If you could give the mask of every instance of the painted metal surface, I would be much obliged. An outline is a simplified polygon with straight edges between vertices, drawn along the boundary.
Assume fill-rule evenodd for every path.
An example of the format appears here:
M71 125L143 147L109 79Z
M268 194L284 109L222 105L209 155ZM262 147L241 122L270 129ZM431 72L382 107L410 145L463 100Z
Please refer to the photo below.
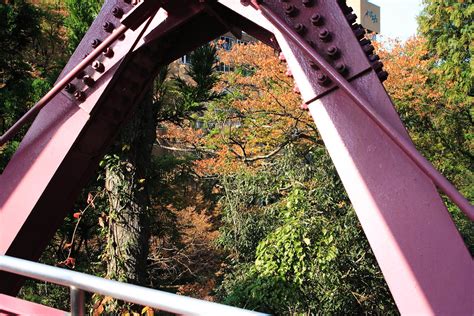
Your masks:
M113 58L102 57L98 62L104 67L103 71L88 71L87 76L94 84L89 86L83 77L76 85L84 90L84 101L64 93L60 94L42 110L7 168L0 178L0 254L36 260L71 206L81 187L92 173L119 128L131 114L158 68L194 48L230 30L237 32L244 30L267 43L282 50L304 100L308 105L347 191L398 306L401 312L407 314L472 314L474 310L472 295L474 291L474 263L433 184L424 173L361 108L365 105L405 142L414 148L390 100L379 79L386 80L386 75L369 42L364 39L359 26L351 24L354 19L350 9L340 0L323 1L267 0L261 5L268 10L266 17L258 9L257 0L251 7L234 0L204 1L162 1L163 9L134 50L130 51L137 34L130 31L122 41L111 47L116 54ZM121 1L109 1L65 69L62 76L78 64L84 53L91 52L89 45L108 33L104 24L113 20L116 28L118 19L132 7ZM0 291L16 293L22 280L0 273ZM315 57L322 57L324 63L314 64ZM271 16L277 16L282 23L277 23ZM247 5L252 1L242 1Z
M70 314L66 312L56 309L42 305L26 301L13 297L2 294L0 294L0 316L28 315L61 316L65 316Z

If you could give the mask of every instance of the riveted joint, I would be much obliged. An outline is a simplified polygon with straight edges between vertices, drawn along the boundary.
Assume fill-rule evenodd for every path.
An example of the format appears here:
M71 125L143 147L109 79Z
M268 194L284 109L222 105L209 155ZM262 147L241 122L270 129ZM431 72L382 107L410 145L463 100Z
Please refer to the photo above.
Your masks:
M327 86L331 84L331 80L330 79L326 74L322 73L318 73L317 76L317 81L319 85L323 86Z
M82 78L84 79L82 79L85 85L91 87L95 84L95 80L91 77L88 75L87 75Z
M112 48L109 47L105 49L103 53L104 56L108 58L112 58L114 56L114 52Z
M123 17L124 13L123 9L117 6L112 9L112 13L115 18L119 18L119 19Z
M74 94L75 99L80 102L84 102L86 100L86 96L84 92L80 91L76 91Z
M76 88L74 84L70 83L68 83L65 87L65 91L69 93L69 94L73 94L76 90Z
M343 63L338 63L335 68L336 68L336 69L340 74L345 75L349 72L348 67Z
M320 26L324 24L324 18L318 13L316 13L312 15L310 19L312 24L316 26Z
M299 23L295 25L295 29L298 34L302 35L306 32L306 28L303 24Z
M377 75L381 82L383 82L387 80L389 75L388 72L384 71L381 71L377 73Z
M335 46L330 46L327 50L327 52L328 56L332 58L332 59L336 59L340 57L340 50Z
M95 39L91 41L91 44L92 48L96 48L102 43L101 40L97 39Z
M113 23L111 22L106 22L103 24L103 28L105 32L110 33L114 30L115 27Z
M298 12L298 9L293 5L289 4L285 4L284 8L286 16L292 17L296 16Z
M329 30L325 29L322 29L319 33L319 38L324 42L329 42L331 40L332 36Z
M98 61L94 61L92 65L92 68L98 72L102 73L103 72L105 71L105 67L104 64Z

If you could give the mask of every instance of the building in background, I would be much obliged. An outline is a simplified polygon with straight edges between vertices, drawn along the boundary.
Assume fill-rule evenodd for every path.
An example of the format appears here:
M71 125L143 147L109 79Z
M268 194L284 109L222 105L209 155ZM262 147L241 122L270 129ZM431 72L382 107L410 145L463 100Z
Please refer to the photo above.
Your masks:
M381 25L380 21L381 17L381 11L380 7L376 5L371 3L367 0L347 0L347 4L353 8L355 13L358 17L358 21L369 33L373 32L379 34L381 31Z

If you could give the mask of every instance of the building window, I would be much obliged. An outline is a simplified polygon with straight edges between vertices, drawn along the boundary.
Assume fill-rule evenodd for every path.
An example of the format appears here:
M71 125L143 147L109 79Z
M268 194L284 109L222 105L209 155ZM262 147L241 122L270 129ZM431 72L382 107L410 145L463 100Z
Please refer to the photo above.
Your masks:
M180 63L186 64L190 64L191 60L191 56L189 55L186 55L182 56L180 60L182 62Z

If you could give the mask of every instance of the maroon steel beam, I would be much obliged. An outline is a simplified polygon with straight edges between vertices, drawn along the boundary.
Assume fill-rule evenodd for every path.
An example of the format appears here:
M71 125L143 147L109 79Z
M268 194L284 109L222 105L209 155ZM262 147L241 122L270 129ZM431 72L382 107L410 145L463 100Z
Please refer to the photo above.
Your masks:
M64 77L54 85L52 89L44 96L23 116L9 129L0 138L0 146L2 146L16 135L22 127L34 119L42 108L54 98L59 93L80 73L86 68L111 45L124 35L127 30L131 29L135 30L138 26L142 24L145 19L155 15L162 2L146 1L137 6L124 20L122 25L121 25L96 48L77 65ZM145 28L143 32L147 29Z
M410 141L403 137L381 116L372 108L364 97L357 91L352 86L345 78L341 75L305 41L301 37L297 32L287 26L286 22L283 20L271 10L267 8L263 1L257 5L264 16L283 34L296 44L306 54L336 83L338 87L342 89L369 118L408 156L435 184L441 190L474 222L474 207L430 162L419 153Z

